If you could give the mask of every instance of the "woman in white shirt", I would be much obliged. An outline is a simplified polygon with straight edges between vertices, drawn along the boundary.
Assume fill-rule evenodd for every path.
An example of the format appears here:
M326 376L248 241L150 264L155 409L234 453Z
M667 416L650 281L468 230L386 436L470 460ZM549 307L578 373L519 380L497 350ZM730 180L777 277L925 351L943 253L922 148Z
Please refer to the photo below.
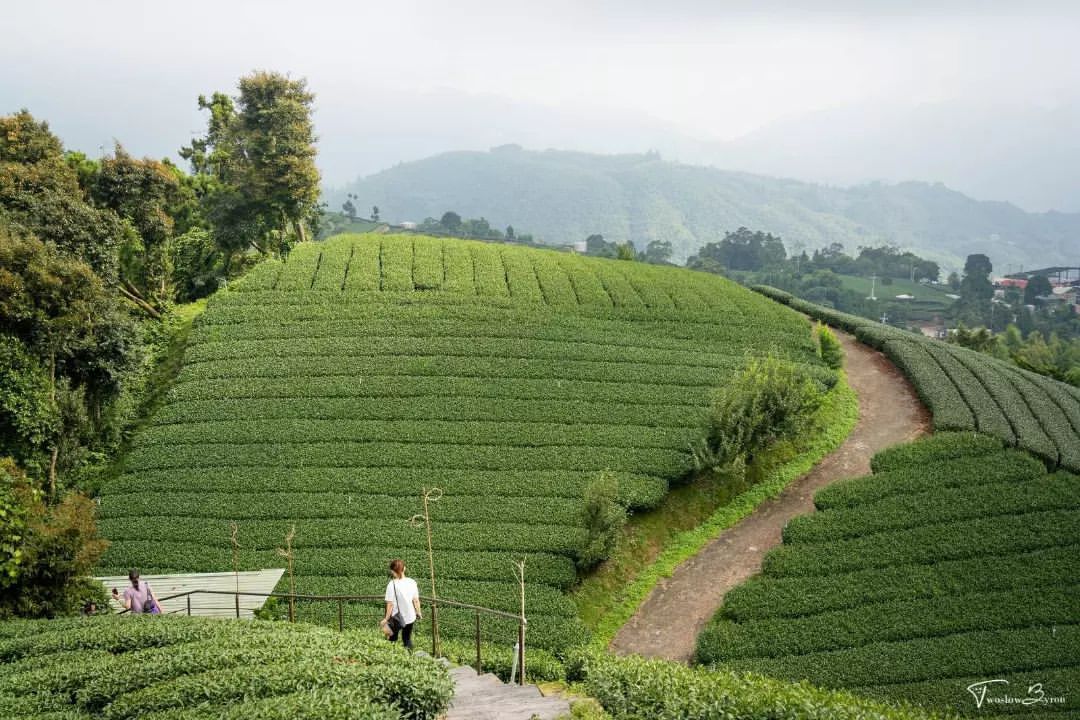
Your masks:
M412 632L414 623L422 617L417 583L411 578L405 577L405 566L403 560L395 559L389 565L391 578L387 585L385 596L385 615L381 623L391 643L396 642L400 633L403 644L407 649L412 649Z

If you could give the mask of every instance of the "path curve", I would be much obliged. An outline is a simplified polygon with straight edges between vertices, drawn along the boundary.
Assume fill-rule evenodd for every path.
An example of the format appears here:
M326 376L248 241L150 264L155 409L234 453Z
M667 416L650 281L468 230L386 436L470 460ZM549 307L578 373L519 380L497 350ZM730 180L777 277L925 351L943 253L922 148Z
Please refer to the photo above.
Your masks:
M690 662L698 635L720 606L726 592L760 570L765 552L782 543L781 530L792 517L814 511L812 497L817 490L837 480L870 474L870 457L883 448L915 439L929 430L930 418L907 378L881 353L857 342L852 336L836 331L844 350L848 382L858 396L859 416L855 427L841 446L821 460L810 472L791 483L776 497L763 502L753 513L712 540L699 553L676 568L671 577L660 581L629 621L617 633L610 646L614 652Z

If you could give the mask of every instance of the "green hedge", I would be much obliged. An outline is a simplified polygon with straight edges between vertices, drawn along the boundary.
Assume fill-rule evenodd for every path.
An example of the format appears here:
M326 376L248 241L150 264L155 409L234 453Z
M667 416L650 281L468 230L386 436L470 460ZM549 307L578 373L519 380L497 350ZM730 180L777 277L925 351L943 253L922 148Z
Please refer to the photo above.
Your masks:
M819 689L806 683L789 683L753 674L688 668L671 662L630 657L624 658L595 654L577 659L569 672L572 678L580 679L586 692L617 720L758 720L765 717L774 720L908 720L940 717L911 707L864 699L850 693Z
M779 678L806 679L812 683L834 688L930 680L970 675L996 677L1000 673L1015 672L1068 665L1080 657L1080 625L1056 624L1052 627L1041 626L966 632L943 636L902 641L873 643L853 648L786 657L737 660L725 663L725 667L756 672Z
M889 601L797 618L776 618L744 623L711 623L698 639L696 663L709 664L746 658L796 656L819 652L858 647L875 643L939 637L966 631L1046 626L1071 622L1080 616L1080 584L1014 589L1004 591L907 600Z
M1080 394L1065 384L1021 370L1010 364L984 354L818 306L767 286L754 286L755 291L818 319L851 332L862 342L885 352L912 382L920 397L933 414L934 427L939 430L979 430L1034 453L1052 464L1080 472Z
M1037 672L1074 664L1080 653L1080 515L1080 478L1063 470L1047 475L1045 465L1024 452L1003 448L1000 440L970 433L946 433L879 453L871 462L875 475L843 482L816 493L817 512L793 519L783 530L784 544L766 555L761 573L725 595L723 607L698 638L697 661L702 664L813 682L828 687L854 689L873 685L875 697L910 701L965 714L974 712L970 696L958 692L943 700L944 689L967 677L995 678L1008 673Z
M785 545L770 551L763 563L763 572L772 575L812 575L898 565L927 563L1050 547L1072 543L1080 536L1080 507L1066 510L1036 511L940 523L819 544Z
M719 617L742 622L771 617L797 617L816 613L896 600L940 597L1060 584L1079 572L1080 542L1057 547L956 560L943 560L932 564L883 567L829 575L776 577L757 575L727 593ZM988 565L993 567L994 572L985 572Z
M837 508L830 512L795 517L783 530L784 543L792 544L828 542L878 533L962 520L1024 514L1036 511L1065 510L1080 507L1080 479L1066 472L1021 482L1011 478L1005 482L932 489L919 493L910 492L891 496L870 505L858 505L853 508Z
M1001 440L984 435L971 432L936 433L915 443L900 444L876 453L871 460L871 469L876 474L895 470L916 472L922 469L930 469L939 462L961 458L978 458L1003 447Z
M246 712L258 717L436 718L447 709L453 686L444 668L430 659L414 656L370 633L337 633L326 628L272 623L238 623L184 618L116 616L86 619L57 631L46 621L40 621L40 632L0 643L0 713L10 717L64 711L119 720L161 711L171 717L247 717Z
M1045 474L1045 466L1030 454L1011 449L992 452L980 457L962 457L878 472L871 476L840 481L819 491L814 498L815 506L821 510L858 506L865 503L873 503L887 498L931 491L938 489L974 487L985 484L1030 480Z

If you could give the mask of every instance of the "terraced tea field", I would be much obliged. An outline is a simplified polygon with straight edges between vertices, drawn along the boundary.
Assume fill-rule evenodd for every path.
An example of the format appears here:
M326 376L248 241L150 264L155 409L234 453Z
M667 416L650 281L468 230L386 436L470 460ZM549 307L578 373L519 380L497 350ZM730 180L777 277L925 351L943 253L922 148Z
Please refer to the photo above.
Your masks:
M135 440L120 477L103 488L100 529L112 541L102 571L218 571L232 569L229 522L238 523L241 569L283 566L276 550L294 522L299 593L381 593L388 559L403 555L424 590L423 533L405 522L420 509L421 488L438 486L445 496L432 506L440 596L513 611L518 604L510 559L527 555L529 642L554 650L583 641L587 635L564 591L576 581L575 557L584 539L580 499L585 488L604 469L618 474L621 497L633 508L653 507L689 468L688 446L701 432L711 389L723 384L752 355L774 353L804 364L827 385L836 379L819 361L808 323L796 313L714 275L525 248L414 236L356 235L298 246L285 262L265 262L240 282L213 297L194 330L182 370L165 404ZM443 612L450 634L471 632L473 616ZM337 608L303 607L299 618L336 621ZM345 624L374 623L372 610L350 605ZM484 629L510 639L513 625Z
M1080 389L1022 369L982 353L892 328L804 301L772 288L758 287L759 292L824 321L854 333L859 340L882 351L909 377L923 401L932 412L935 430L976 431L995 436L1007 444L1027 450L1057 466L1080 473Z
M985 703L979 711L967 686L988 679L1008 680L988 688L988 697L1027 696L1029 686L1040 682L1046 698L1064 696L1064 702L1035 706L1039 718L1075 717L1080 707L1080 583L1080 477L1063 471L1049 474L1041 462L986 435L941 433L930 439L884 451L874 457L872 476L837 483L815 494L818 512L791 520L784 530L784 544L767 555L762 573L728 593L720 612L699 638L698 662L730 668L758 671L777 678L806 679L818 686L847 689L884 700L905 699L937 709L949 708L966 715L1011 717L1031 706Z

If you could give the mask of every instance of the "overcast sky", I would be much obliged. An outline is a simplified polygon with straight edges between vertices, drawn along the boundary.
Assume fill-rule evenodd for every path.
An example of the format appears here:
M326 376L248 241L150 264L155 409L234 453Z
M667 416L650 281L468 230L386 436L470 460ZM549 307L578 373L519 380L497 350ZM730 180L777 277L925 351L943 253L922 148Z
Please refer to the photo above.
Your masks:
M0 53L0 112L26 107L49 122L68 145L96 155L116 137L137 154L171 155L206 123L195 108L197 94L234 88L237 77L253 69L272 69L307 78L317 97L317 125L325 149L360 146L374 137L387 144L383 153L355 163L413 159L396 156L456 149L452 143L469 141L451 125L499 125L487 108L498 106L531 108L547 124L568 126L512 129L537 142L561 143L574 129L574 117L669 130L702 140L728 140L785 119L845 106L907 106L946 101L1028 104L1048 109L1074 102L1080 83L1080 2L921 2L910 0L807 2L564 1L368 2L187 0L183 2L37 0L5 8ZM323 159L328 181L341 182L357 172ZM486 109L464 122L463 105ZM445 103L447 119L440 121L439 104ZM491 130L493 140L512 140Z

